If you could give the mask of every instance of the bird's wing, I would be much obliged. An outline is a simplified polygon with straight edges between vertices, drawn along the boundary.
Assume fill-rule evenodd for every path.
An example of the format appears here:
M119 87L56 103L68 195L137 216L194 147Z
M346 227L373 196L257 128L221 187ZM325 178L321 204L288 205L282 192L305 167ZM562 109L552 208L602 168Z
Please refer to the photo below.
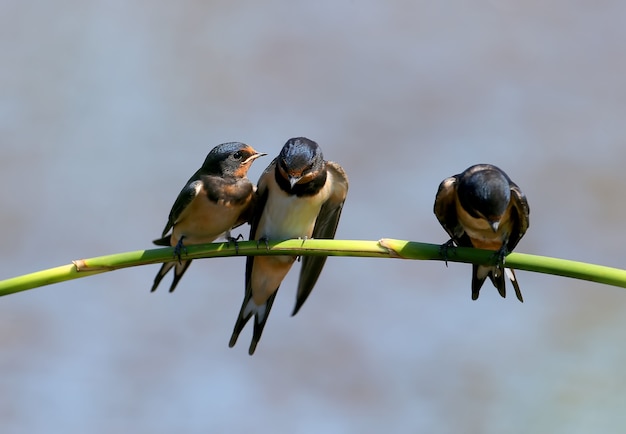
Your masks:
M436 196L434 206L434 212L439 222L451 238L459 245L465 245L460 243L462 239L467 237L459 221L456 209L456 200L457 194L456 187L458 180L458 176L453 176L443 180L440 184ZM467 245L471 246L471 242Z
M164 237L179 219L181 215L193 200L199 193L203 187L202 181L197 176L192 177L181 191L173 205L169 215L168 221L161 236Z
M516 218L516 222L512 225L512 229L507 246L508 251L511 252L516 246L529 227L529 213L530 211L527 199L523 193L515 183L510 182L511 188L511 202L515 213L511 217Z
M317 239L330 239L334 238L344 203L347 195L348 187L348 181L347 176L342 167L335 163L330 161L325 164L332 183L331 194L328 199L322 206L313 230L312 238ZM296 314L304 303L311 292L318 279L327 258L326 256L305 256L302 262L295 307L292 315Z
M261 219L268 197L268 192L267 181L269 177L274 175L276 160L273 160L270 164L264 171L260 177L258 183L254 199L253 212L249 214L249 221L251 228L249 238L251 240L255 239L255 235ZM246 260L246 272L245 279L246 287L248 289L251 276L255 256L248 256Z
M259 225L260 220L268 198L268 193L267 182L268 176L274 176L275 159L266 169L262 174L258 182L258 186L255 195L253 212L249 217L249 222L251 226L249 240L255 239L255 234ZM241 308L237 318L229 344L230 348L234 346L241 332L246 324L255 312L247 312L247 308L252 297L251 277L255 259L255 256L248 256L246 260L245 283L245 293ZM266 307L263 318L259 322L255 321L254 328L253 339L248 353L252 354L259 339L268 316L276 293L266 302Z

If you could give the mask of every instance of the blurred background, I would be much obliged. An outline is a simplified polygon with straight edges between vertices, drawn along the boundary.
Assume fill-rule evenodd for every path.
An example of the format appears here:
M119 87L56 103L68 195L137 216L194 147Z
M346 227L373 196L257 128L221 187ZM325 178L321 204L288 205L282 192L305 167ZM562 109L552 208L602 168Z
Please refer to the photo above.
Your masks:
M326 158L341 163L349 175L351 187L336 237L344 239L396 238L443 244L448 238L431 211L438 182L477 162L489 162L502 167L529 197L531 227L516 251L624 267L626 126L626 3L615 0L596 2L485 0L459 1L321 1L317 2L54 0L46 2L0 1L0 221L3 227L1 279L69 263L77 259L152 247L182 186L216 144L241 140L270 155L254 163L249 175L254 181L290 136L306 136L320 143ZM292 319L297 268L285 279L255 356L246 355L252 329L245 329L233 350L227 345L243 296L243 257L194 261L174 294L168 294L169 276L154 295L149 292L158 265L127 269L11 295L0 300L0 430L4 433L204 433L208 432L361 433L556 433L621 432L626 424L626 346L626 294L622 289L547 275L517 272L526 302L501 298L487 282L477 302L470 300L470 265L415 261L331 258L306 306Z

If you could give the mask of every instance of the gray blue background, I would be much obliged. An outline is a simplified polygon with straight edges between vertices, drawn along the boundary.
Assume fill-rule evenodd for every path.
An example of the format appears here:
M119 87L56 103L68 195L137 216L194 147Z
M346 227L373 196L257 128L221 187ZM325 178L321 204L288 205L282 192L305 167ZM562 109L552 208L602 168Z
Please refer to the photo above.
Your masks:
M517 251L624 267L626 124L626 3L614 0L596 2L492 0L408 1L322 1L318 2L54 0L46 2L6 0L0 2L0 195L2 232L0 278L7 278L83 258L152 247L150 241L159 236L176 195L213 146L226 141L244 141L271 155L257 161L249 174L254 181L289 137L304 135L319 142L327 158L341 163L352 181L337 237L345 239L399 238L440 244L448 239L431 212L438 182L480 161L499 165L519 184L530 200L531 224ZM487 284L477 302L470 301L470 265L432 262L346 258L329 258L318 285L298 316L292 317L297 271L291 273L282 286L256 355L248 357L249 328L233 350L226 347L243 295L243 257L195 261L173 295L164 289L148 293L158 265L127 269L11 295L0 300L0 430L4 433L204 433L208 432L355 433L558 433L621 432L626 423L625 330L626 293L622 289L547 275L518 272L525 303L502 298Z

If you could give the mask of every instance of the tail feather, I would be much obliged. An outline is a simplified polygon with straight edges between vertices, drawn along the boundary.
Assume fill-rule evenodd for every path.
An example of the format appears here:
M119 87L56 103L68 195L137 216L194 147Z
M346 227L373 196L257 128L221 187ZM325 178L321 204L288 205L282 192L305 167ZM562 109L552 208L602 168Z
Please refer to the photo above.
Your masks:
M277 292L274 292L266 301L263 315L255 314L255 319L253 331L253 335L251 343L249 349L249 355L253 355L263 332L266 323Z
M153 244L160 246L168 246L169 248L171 241L171 234L159 239L153 240Z
M514 269L509 268L505 268L504 272L508 275L507 276L513 285L516 295L517 299L521 302L523 302L523 298L521 292L516 276L514 272Z
M479 291L488 276L492 283L502 297L506 298L506 283L505 274L513 285L517 297L520 302L523 302L522 294L513 269L507 268L503 270L494 266L482 266L473 264L472 281L472 300L477 300L479 296Z
M506 298L506 284L504 274L500 268L496 267L490 267L489 276L492 283L502 298Z
M193 260L184 260L180 262L174 261L167 262L162 265L159 271L155 277L151 292L154 292L157 288L164 276L168 273L170 269L174 268L174 277L172 283L170 287L169 292L173 292L175 289L178 283L189 266Z
M480 266L473 263L472 274L472 300L477 300L479 296L479 292L483 285L489 273L488 267Z
M244 308L243 305L238 317L233 330L229 343L229 347L232 348L236 343L239 335L253 314L249 313L248 315L244 315Z
M234 327L229 344L231 348L236 344L239 335L247 323L253 315L255 316L252 340L248 351L249 355L253 355L255 351L270 313L277 291L275 291L267 300L263 305L259 306L255 304L251 296L251 292L247 293L242 304L239 315Z

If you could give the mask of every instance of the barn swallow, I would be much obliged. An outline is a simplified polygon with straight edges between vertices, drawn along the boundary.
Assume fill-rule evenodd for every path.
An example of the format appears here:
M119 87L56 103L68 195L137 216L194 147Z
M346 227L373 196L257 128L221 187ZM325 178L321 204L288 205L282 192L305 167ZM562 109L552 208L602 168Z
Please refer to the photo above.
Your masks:
M310 238L329 239L334 238L348 188L348 179L343 169L336 163L324 160L322 152L317 143L306 138L300 137L290 139L260 177L258 184L257 199L252 219L250 237L258 242L296 238ZM295 256L249 256L246 263L245 296L229 344L230 348L234 346L240 333L250 318L255 316L252 340L249 349L249 355L253 354L261 336L277 292L282 281L296 260ZM297 313L311 292L325 264L326 257L305 256L302 263L295 305L292 315Z
M170 269L174 268L174 278L169 290L173 292L192 260L181 260L181 250L185 250L185 245L208 243L224 235L231 241L230 230L248 221L255 190L254 186L247 177L247 173L254 160L267 154L257 152L249 145L237 142L231 142L218 145L209 152L202 166L188 181L179 194L170 212L168 221L163 231L162 238L154 241L155 245L174 246L177 260L164 263L155 278L151 291L155 291L160 282ZM166 235L172 229L171 233Z
M485 279L489 277L501 296L506 297L504 273L512 281L519 302L524 302L513 269L503 267L504 257L514 249L526 231L529 225L529 207L526 197L519 188L501 169L489 164L479 164L470 167L460 174L444 179L439 186L434 205L434 212L440 223L452 239L445 246L453 244L464 247L472 247L496 251L498 263L494 266L473 265L472 286L472 299L476 300Z

